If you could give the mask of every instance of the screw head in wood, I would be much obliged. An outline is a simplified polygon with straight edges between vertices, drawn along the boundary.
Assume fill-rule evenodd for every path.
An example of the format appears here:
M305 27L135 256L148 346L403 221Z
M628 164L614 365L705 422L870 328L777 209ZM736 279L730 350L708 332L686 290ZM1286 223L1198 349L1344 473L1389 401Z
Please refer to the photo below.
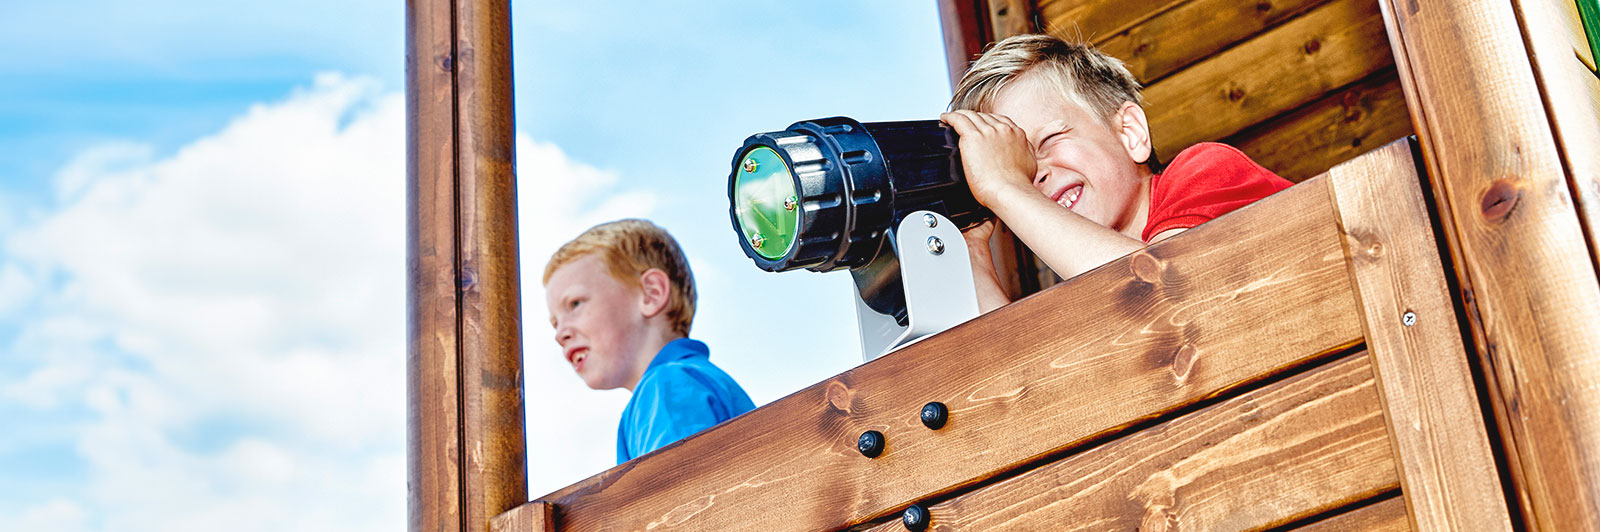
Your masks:
M902 515L902 523L909 531L919 532L927 529L930 521L930 515L927 509L918 504L914 504L905 509Z
M1417 320L1417 316L1414 312L1410 311L1406 311L1402 316L1402 320L1403 324L1407 327L1411 327L1415 324Z
M861 434L858 440L858 451L863 455L869 458L876 458L883 452L885 445L885 439L882 433L874 430L870 430Z
M946 406L939 402L930 402L923 406L920 413L921 422L929 429L937 430L943 427L946 423L948 419L948 410Z

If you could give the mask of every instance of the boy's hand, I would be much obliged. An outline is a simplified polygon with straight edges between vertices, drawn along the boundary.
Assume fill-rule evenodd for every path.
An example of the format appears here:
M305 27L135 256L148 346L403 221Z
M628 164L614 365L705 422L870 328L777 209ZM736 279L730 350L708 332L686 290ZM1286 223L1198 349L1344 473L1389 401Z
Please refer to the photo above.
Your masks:
M968 248L980 313L986 313L1009 303L1009 298L1000 285L990 250L990 240L996 228L997 222L992 218L963 231L963 236Z
M959 136L959 148L966 179L976 199L982 204L992 209L994 200L1004 189L1018 186L1028 192L1032 191L1032 181L1037 171L1037 161L1025 132L1006 116L960 109L940 116Z

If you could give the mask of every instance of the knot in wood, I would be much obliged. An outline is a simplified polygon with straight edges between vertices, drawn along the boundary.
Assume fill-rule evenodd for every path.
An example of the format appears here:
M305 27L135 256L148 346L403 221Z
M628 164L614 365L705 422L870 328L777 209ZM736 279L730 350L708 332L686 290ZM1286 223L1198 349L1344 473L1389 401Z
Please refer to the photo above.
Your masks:
M1137 279L1147 283L1158 284L1165 269L1165 264L1160 260L1141 250L1130 257L1130 268Z
M833 409L848 415L852 413L852 407L854 396L854 391L840 381L834 380L827 384L825 392L828 403Z
M1273 6L1272 6L1271 2L1266 1L1262 1L1257 3L1255 7L1258 12L1265 13L1271 10Z
M1484 219L1489 222L1496 223L1503 221L1511 213L1520 197L1521 191L1510 177L1496 180L1482 196L1480 207Z
M1230 90L1227 94L1228 99L1233 102L1237 102L1243 99L1246 93L1240 88L1237 87Z
M1191 345L1186 344L1178 348L1175 352L1170 368L1176 384L1182 385L1186 382L1190 375L1197 359L1198 353L1196 349Z
M1304 51L1307 55L1312 55L1320 51L1321 45L1319 40L1314 39L1307 42L1303 47Z
M453 57L447 53L445 54L441 54L437 56L435 62L442 71L449 72L453 70Z
M1366 255L1372 258L1380 258L1383 254L1384 248L1381 242L1374 242L1366 247L1365 251Z

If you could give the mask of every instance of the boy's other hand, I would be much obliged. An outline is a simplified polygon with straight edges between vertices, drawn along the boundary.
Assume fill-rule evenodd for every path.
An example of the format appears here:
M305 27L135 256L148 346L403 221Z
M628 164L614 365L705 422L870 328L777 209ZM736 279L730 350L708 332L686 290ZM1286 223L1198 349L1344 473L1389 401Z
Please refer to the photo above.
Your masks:
M1025 190L1033 188L1032 181L1037 171L1037 160L1025 132L1006 116L967 110L960 110L942 114L940 119L952 127L959 136L959 148L966 179L976 199L987 207L994 208L993 201L1005 189L1015 187Z

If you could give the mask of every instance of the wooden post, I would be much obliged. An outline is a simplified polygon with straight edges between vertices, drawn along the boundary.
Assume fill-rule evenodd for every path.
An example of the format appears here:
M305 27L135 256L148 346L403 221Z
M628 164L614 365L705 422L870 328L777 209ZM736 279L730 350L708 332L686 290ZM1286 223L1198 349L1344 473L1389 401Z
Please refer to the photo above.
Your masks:
M1397 459L1405 501L1414 530L1511 531L1511 524L1474 383L1423 194L1409 141L1396 141L1370 154L1334 167L1328 174L1344 246L1386 419Z
M503 0L407 0L407 22L408 350L408 531L488 531L491 518L527 500L522 394L519 273L517 249L509 3Z
M1414 124L1422 142L1430 181L1439 200L1441 222L1450 244L1477 353L1485 370L1496 419L1525 523L1532 530L1600 530L1600 285L1551 125L1513 4L1507 0L1385 0L1381 5Z

